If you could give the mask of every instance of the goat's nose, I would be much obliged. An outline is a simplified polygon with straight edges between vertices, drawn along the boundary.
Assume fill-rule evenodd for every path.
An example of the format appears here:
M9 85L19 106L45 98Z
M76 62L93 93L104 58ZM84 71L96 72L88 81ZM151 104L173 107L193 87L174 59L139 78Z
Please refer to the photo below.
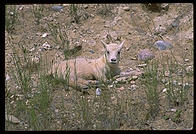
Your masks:
M113 58L112 60L111 58L111 61L115 61L117 60Z

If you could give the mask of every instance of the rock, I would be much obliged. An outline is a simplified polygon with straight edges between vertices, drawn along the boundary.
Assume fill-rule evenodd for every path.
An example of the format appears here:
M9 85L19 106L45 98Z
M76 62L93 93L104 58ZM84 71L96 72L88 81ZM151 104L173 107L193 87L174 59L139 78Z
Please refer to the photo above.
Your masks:
M124 87L123 87L117 88L121 91L125 89Z
M172 112L176 112L178 110L174 108L171 109Z
M41 50L45 49L46 50L51 49L51 47L46 41L42 46Z
M138 86L134 84L135 85L131 85L128 89L132 91L136 90L138 87Z
M63 7L64 6L53 6L52 9L56 11L62 11Z
M58 113L59 111L59 109L55 109L55 112Z
M95 52L93 50L89 50L90 53L94 54Z
M177 81L175 80L173 80L173 85L176 86L177 85Z
M166 11L168 11L169 7L169 4L163 3L162 5L161 3L161 8Z
M183 83L183 89L185 89L186 90L190 88L190 87L189 83L185 83L184 85Z
M131 86L132 85L136 83L136 82L132 80L133 81L130 81Z
M7 73L6 77L6 81L10 80L10 77Z
M187 73L194 71L193 70L192 66L187 66L189 67L185 67L187 68L185 69Z
M7 115L7 113L5 113L5 120L8 121L9 121L16 124L20 123L20 120L14 116L12 115Z
M170 72L169 71L165 71L165 76L168 77L170 76Z
M130 11L130 7L126 6L128 7L123 7L123 10L126 11Z
M181 84L179 81L178 86L182 86L182 82Z
M151 51L147 49L142 49L144 50L139 51L138 56L138 60L144 61L153 59L155 56Z
M139 64L138 67L146 67L148 65L146 64Z
M190 60L188 59L183 60L186 62L187 62Z
M167 80L165 79L163 79L161 80L163 84L167 83Z
M40 37L44 38L49 34L47 33L45 33Z
M108 85L109 88L113 88L115 86L113 85Z
M132 76L132 80L134 80L138 79L138 76Z
M179 19L176 19L171 23L172 27L178 27L180 22Z
M34 63L38 64L40 62L40 58L38 57L33 57L32 59L32 63Z
M125 77L121 77L116 79L117 83L126 83L126 80L129 78Z
M88 7L88 5L84 5L84 9L87 9Z
M162 92L163 92L163 93L167 91L167 89L165 87Z
M100 96L101 94L101 90L102 89L98 88L96 90L96 95Z
M164 50L173 48L173 46L168 42L164 42L166 41L158 40L160 41L156 41L154 44L154 47L158 48L160 50Z
M35 50L34 46L33 48L29 50L31 52Z

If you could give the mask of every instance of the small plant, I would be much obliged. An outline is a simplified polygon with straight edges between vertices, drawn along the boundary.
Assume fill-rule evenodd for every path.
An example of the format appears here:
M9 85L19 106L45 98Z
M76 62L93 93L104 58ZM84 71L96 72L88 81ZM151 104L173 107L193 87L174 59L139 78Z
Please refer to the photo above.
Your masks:
M147 88L148 89L144 92L146 92L147 100L149 107L149 113L148 113L150 117L154 118L158 113L159 111L159 104L158 87L158 61L154 61L156 62L148 63L147 64L149 65L147 65L145 73L143 77L145 78L142 81L142 82Z
M30 76L30 72L27 70L23 69L24 64L27 63L28 59L27 61L27 53L26 49L21 43L21 41L18 43L17 44L21 50L23 54L22 53L23 59L21 58L20 57L17 53L16 49L15 44L14 45L10 38L9 37L9 42L13 52L12 57L14 61L14 65L16 68L16 73L15 71L14 73L12 69L13 75L16 81L18 86L22 89L23 93L25 93L26 94L29 89L30 91L30 78L31 80Z
M75 21L78 25L80 17L78 14L78 9L79 9L77 5L75 4L71 4L70 7L70 14L72 18L73 16L74 23Z
M42 18L43 14L44 6L43 5L37 6L38 5L33 5L33 16L34 14L36 24L39 25L40 23L40 19Z
M15 5L10 6L6 5L5 8L5 29L6 29L8 33L13 33L15 29L15 25L17 24L18 20L18 13Z
M68 37L66 33L67 32L62 32L60 26L55 24L49 23L48 24L49 30L52 35L54 39L54 43L56 44L60 44L61 48L62 48L64 53L65 59L68 59L69 58L71 54L70 49L70 40L69 42Z
M169 69L167 71L169 72L168 83L166 84L164 84L164 86L167 90L166 91L168 92L166 92L169 104L169 106L176 106L183 105L186 100L187 100L187 96L188 90L187 91L184 87L185 79L185 75L183 74L182 75L178 76L178 73L181 72L183 73L184 68L184 67L180 65L178 61L176 60L174 56L172 58L167 56L167 65L165 67ZM174 73L176 73L177 74L177 78L173 78L175 77L171 74ZM173 55L172 52L171 55Z

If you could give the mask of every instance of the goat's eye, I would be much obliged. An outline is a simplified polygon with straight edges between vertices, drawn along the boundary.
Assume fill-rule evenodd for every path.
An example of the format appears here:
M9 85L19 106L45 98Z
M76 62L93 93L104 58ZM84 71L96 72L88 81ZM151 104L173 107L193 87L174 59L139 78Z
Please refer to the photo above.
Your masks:
M120 54L120 51L118 51L118 54Z
M107 51L107 54L109 54L109 51Z

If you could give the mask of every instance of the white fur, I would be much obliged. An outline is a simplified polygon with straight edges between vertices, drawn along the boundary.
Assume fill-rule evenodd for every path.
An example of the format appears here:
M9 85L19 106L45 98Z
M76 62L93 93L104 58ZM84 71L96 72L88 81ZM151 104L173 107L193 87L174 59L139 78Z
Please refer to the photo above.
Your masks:
M120 73L120 70L118 66L120 58L120 52L123 46L124 42L124 40L120 45L113 43L108 45L102 41L102 43L105 49L105 54L99 58L98 59L94 59L78 58L65 61L62 61L56 64L54 64L51 72L54 76L56 74L57 77L60 78L66 79L66 74L69 73L69 85L71 86L75 86L77 80L77 85L80 86L88 85L90 81L91 82L94 83L95 81L93 80L100 80L104 82L108 79L108 75L112 77Z

